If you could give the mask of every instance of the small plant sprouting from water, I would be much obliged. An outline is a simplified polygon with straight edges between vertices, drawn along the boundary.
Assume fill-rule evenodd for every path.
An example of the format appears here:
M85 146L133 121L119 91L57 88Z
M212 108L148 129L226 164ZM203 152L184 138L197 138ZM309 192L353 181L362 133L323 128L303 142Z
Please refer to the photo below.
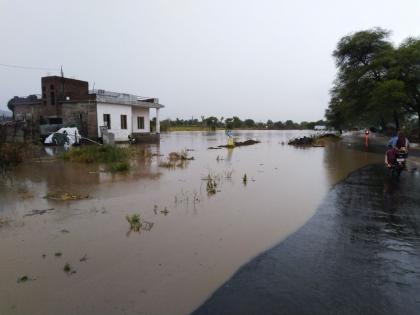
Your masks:
M213 195L216 194L217 190L217 184L215 180L209 176L207 183L207 187L206 188L207 192L209 195Z
M77 273L76 272L76 270L72 268L73 267L69 264L71 263L66 262L63 268L63 271L69 275Z
M61 257L62 255L62 253L61 252L57 252L53 255L56 257Z
M138 214L134 214L130 216L128 215L127 214L126 218L130 225L130 231L134 231L137 232L140 230L142 223L142 219L140 215Z
M180 152L170 152L167 158L167 161L162 161L159 163L159 167L168 168L177 168L175 167L184 168L186 165L187 161L194 160L194 157L189 157L188 152L188 150L183 150Z
M245 186L247 183L247 174L244 174L243 179L242 177L243 183Z

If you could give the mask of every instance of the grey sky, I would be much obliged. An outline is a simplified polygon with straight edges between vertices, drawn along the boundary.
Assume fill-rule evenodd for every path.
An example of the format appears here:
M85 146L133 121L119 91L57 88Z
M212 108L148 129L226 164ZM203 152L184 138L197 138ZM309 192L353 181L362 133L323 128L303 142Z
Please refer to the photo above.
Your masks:
M233 115L260 120L316 120L322 118L329 99L328 93L335 75L335 68L331 54L340 37L354 31L379 26L393 31L392 40L397 44L406 37L420 35L420 1L360 0L347 1L327 0L296 0L292 1L270 0L148 0L129 1L85 0L60 1L56 0L0 0L0 63L52 68L63 66L65 75L89 81L90 87L98 88L147 96L156 96L168 107L162 111L162 117L185 118L213 115L228 117ZM45 71L11 69L0 66L0 108L5 108L8 100L15 95L26 95L40 92L40 76L47 75Z

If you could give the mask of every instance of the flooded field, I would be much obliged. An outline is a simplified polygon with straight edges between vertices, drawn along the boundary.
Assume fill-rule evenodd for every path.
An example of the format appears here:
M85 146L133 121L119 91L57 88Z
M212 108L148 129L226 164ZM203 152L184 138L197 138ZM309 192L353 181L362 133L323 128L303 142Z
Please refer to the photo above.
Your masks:
M73 163L47 158L24 163L12 174L0 181L0 314L189 314L242 265L261 252L273 246L304 224L311 216L331 186L344 178L352 171L362 166L383 160L383 154L353 150L340 142L332 143L324 148L295 148L281 143L293 137L307 133L294 131L252 131L235 133L241 141L252 138L262 142L256 145L231 149L208 150L227 141L223 132L183 132L162 134L161 144L141 147L140 156L134 161L132 170L125 174L114 174L103 172L100 166ZM159 166L170 152L184 150L195 159L184 163L182 167L166 168ZM139 214L147 224L139 232L131 231L125 216ZM43 197L54 194L61 196L65 193L88 197L84 199L71 201L53 200ZM209 194L207 188L209 174L216 184L215 191Z

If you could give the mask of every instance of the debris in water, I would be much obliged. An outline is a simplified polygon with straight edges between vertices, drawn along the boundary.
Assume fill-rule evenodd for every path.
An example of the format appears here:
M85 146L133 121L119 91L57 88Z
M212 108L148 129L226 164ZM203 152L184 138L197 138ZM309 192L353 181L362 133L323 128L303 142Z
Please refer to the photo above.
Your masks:
M87 254L86 254L81 258L78 260L81 262L86 262L89 258L88 259Z
M307 137L307 136L302 137L293 139L288 142L289 145L300 146L324 147L326 145L326 141L329 140L338 140L341 138L340 137L334 134L330 133L327 133L322 135L316 136Z
M18 197L19 195L19 198L23 199L27 199L34 198L34 194L32 192L26 191L22 191L24 192L19 192Z
M53 255L56 257L61 257L62 255L62 253L61 252L57 252Z
M26 214L22 217L31 216L38 215L42 215L46 213L49 213L55 210L54 208L50 208L46 209L42 209L38 210L38 209L31 210L31 212L27 214Z
M250 139L242 142L234 142L234 146L228 145L221 145L217 147L224 148L230 148L234 147L247 146L257 144L261 142L259 141Z
M0 216L0 227L7 225L8 225L9 221L9 220L5 218L1 218Z
M155 215L157 215L158 206L156 205L155 204L153 210Z
M44 196L44 198L52 200L63 201L67 201L84 199L90 198L88 194L82 194L63 192L48 192L46 196Z
M32 281L36 280L35 278L31 278L26 275L25 275L21 277L20 276L17 280L17 283L24 283L28 281Z
M169 215L169 212L165 206L164 210L159 211L166 216L168 213Z
M70 233L70 231L66 229L62 229L60 232L64 234L66 234Z

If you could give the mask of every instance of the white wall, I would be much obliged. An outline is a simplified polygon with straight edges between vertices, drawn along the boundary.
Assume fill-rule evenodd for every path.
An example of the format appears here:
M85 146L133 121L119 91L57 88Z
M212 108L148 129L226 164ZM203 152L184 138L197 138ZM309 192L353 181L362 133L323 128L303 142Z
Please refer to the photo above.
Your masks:
M97 103L98 135L101 136L99 127L104 125L103 114L111 114L111 127L110 132L114 133L116 141L128 141L128 135L132 133L132 113L131 106L127 105L121 105L109 104ZM121 115L127 115L127 129L121 129Z
M142 108L133 106L132 122L133 130L134 133L141 133L150 132L150 109L146 108ZM144 129L138 129L137 120L138 115L139 116L143 116L144 118Z

